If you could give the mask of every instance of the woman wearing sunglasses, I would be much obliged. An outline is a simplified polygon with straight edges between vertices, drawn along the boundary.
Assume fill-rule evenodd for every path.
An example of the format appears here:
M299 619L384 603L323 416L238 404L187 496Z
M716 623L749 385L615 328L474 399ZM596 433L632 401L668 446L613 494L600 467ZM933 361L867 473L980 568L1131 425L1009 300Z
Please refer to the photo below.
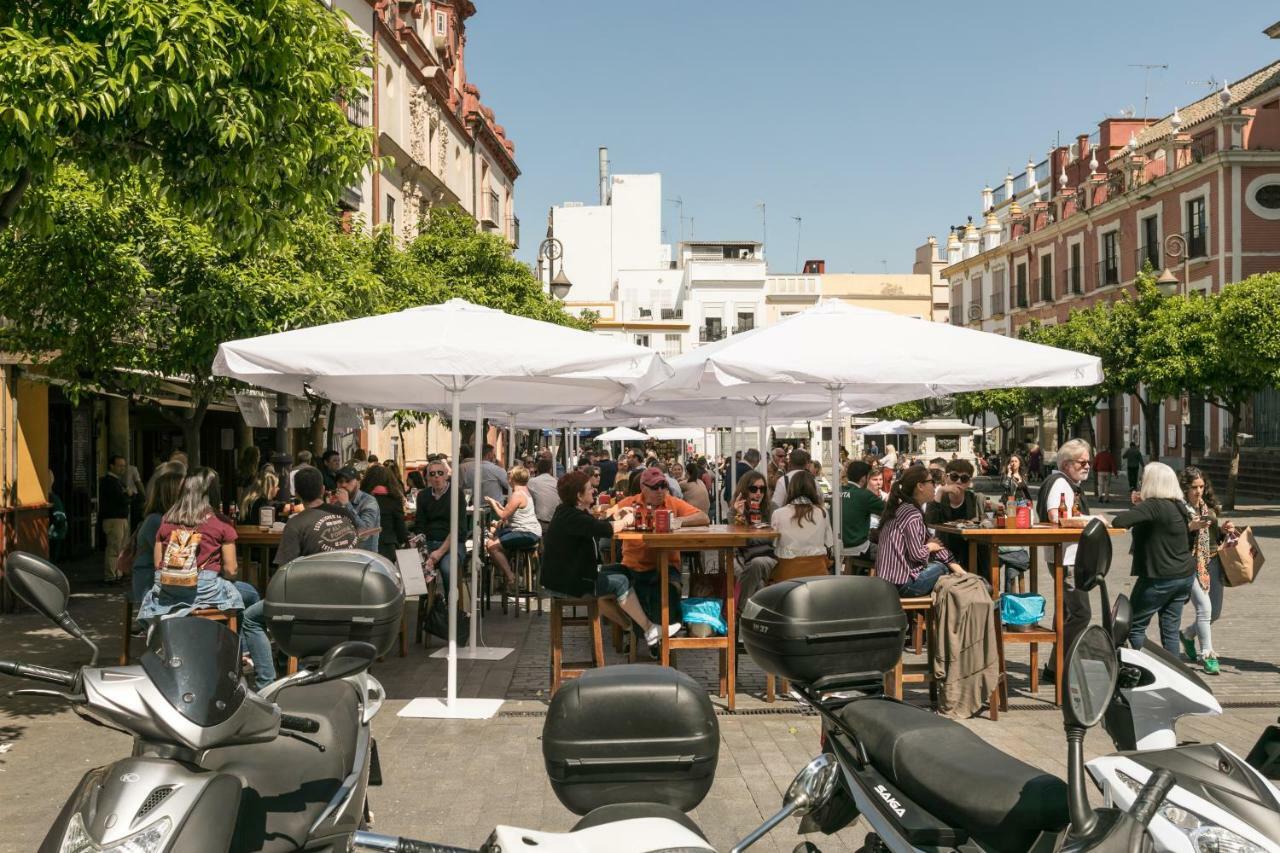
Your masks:
M771 539L759 539L737 549L735 563L735 573L739 589L737 605L740 609L751 596L762 587L777 563ZM757 470L750 470L739 478L736 492L731 503L733 524L741 525L768 526L773 508L772 503L768 498L766 477Z

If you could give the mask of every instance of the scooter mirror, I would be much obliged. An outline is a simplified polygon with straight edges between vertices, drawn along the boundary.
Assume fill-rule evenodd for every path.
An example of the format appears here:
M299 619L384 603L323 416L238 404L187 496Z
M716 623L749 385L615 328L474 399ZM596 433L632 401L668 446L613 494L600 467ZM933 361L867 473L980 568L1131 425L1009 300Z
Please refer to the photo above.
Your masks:
M1080 537L1076 557L1074 576L1077 589L1086 592L1091 591L1109 572L1112 560L1112 545L1110 535L1104 522L1095 518L1088 523Z
M1111 634L1114 645L1118 647L1127 642L1132 615L1132 606L1127 596L1121 595L1116 598Z
M53 622L58 623L65 616L70 595L69 584L64 574L50 562L29 553L18 551L7 556L5 563L7 581L14 593L27 604Z
M348 641L339 644L328 651L319 664L316 681L320 682L337 680L362 673L368 669L377 656L377 649L369 643L357 641Z
M797 774L784 796L784 809L790 809L792 813L798 816L804 816L826 804L832 796L839 774L838 764L832 754L824 753L815 758Z
M1113 695L1118 676L1118 665L1115 647L1108 632L1100 626L1094 625L1082 632L1072 644L1066 659L1065 686L1067 701L1063 707L1065 721L1069 726L1092 727L1100 721Z

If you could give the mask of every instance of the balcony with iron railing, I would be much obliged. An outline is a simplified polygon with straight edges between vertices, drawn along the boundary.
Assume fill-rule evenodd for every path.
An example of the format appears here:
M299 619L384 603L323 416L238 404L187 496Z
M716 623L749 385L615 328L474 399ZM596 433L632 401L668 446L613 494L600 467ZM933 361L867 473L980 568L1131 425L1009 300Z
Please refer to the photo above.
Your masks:
M520 246L520 221L518 217L514 215L508 218L509 232L509 238L513 248L517 250Z
M706 343L722 340L726 337L726 330L722 327L713 327L703 326L699 328L699 342Z
M1095 287L1102 287L1120 284L1119 256L1110 258L1104 258L1096 262L1096 283Z
M1135 248L1134 253L1134 266L1135 270L1140 271L1144 269L1145 265L1149 263L1152 270L1157 274L1161 271L1160 260L1161 256L1159 244L1154 245L1145 245Z
M963 306L958 304L950 306L950 321L952 325L959 326L964 325Z
M993 292L990 296L990 314L994 317L1000 317L1004 315L1005 311L1005 295L1003 289Z
M496 229L501 221L500 212L500 203L498 194L492 190L487 190L482 197L482 202L483 212L481 218L482 223L491 228L489 229Z
M1025 284L1016 286L1014 298L1016 308L1021 309L1026 309L1029 305L1027 292Z
M1071 266L1062 271L1062 276L1066 286L1067 293L1071 295L1081 295L1083 292L1083 271L1081 266Z
M369 127L371 123L371 100L368 94L360 94L341 102L348 121L358 127Z
M1049 303L1055 301L1055 285L1053 277L1051 277L1035 279L1032 283L1031 291L1037 302L1042 302Z

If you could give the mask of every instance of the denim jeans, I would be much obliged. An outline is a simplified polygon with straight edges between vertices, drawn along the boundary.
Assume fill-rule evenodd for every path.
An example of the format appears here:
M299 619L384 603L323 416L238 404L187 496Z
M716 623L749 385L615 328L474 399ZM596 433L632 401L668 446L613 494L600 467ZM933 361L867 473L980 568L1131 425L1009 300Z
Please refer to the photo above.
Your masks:
M255 669L255 689L260 690L276 679L276 674L271 646L265 627L264 604L255 588L248 584L237 582L246 605L241 621L242 631L242 643L247 649Z
M898 586L898 590L901 597L918 597L930 594L940 578L949 571L949 567L941 563L932 562L922 569L916 577L905 584Z
M1182 637L1187 640L1198 639L1200 655L1209 656L1213 654L1211 631L1211 624L1216 619L1221 608L1221 564L1219 558L1215 556L1211 560L1208 567L1210 578L1210 586L1208 590L1202 589L1198 581L1194 581L1190 590L1190 597L1195 610L1195 620L1182 630Z
M1148 626L1154 616L1159 613L1161 644L1165 650L1176 656L1180 653L1180 625L1182 612L1189 598L1194 575L1183 578L1165 579L1138 578L1131 592L1132 614L1129 643L1133 649L1142 649Z
M442 589L447 591L449 582L449 578L454 556L454 549L451 548L441 559L436 566L439 571L441 579ZM436 550L444 543L441 541L430 541L425 544L430 553Z

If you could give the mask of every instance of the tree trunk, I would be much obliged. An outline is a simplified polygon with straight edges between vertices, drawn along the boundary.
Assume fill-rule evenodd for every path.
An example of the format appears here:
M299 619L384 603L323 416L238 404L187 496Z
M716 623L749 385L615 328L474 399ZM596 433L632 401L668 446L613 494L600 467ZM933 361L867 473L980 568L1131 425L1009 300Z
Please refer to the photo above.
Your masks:
M325 429L323 425L322 416L328 408L327 401L317 400L313 403L310 427L310 445L313 458L318 460L323 452L321 445L325 436Z
M331 402L328 407L328 414L323 447L315 448L314 452L317 461L322 457L323 453L334 446L334 439L336 415L336 404Z
M1240 457L1240 423L1242 415L1243 403L1234 402L1229 405L1229 411L1231 435L1231 455L1229 464L1224 509L1229 510L1235 509Z
M188 457L188 471L203 465L201 442L201 430L203 419L203 411L198 418L193 416L184 416L182 423L182 430L184 442L184 450Z
M1159 414L1162 401L1146 401L1141 397L1137 397L1139 404L1144 415L1147 447L1147 461L1159 461L1160 455L1160 429Z

